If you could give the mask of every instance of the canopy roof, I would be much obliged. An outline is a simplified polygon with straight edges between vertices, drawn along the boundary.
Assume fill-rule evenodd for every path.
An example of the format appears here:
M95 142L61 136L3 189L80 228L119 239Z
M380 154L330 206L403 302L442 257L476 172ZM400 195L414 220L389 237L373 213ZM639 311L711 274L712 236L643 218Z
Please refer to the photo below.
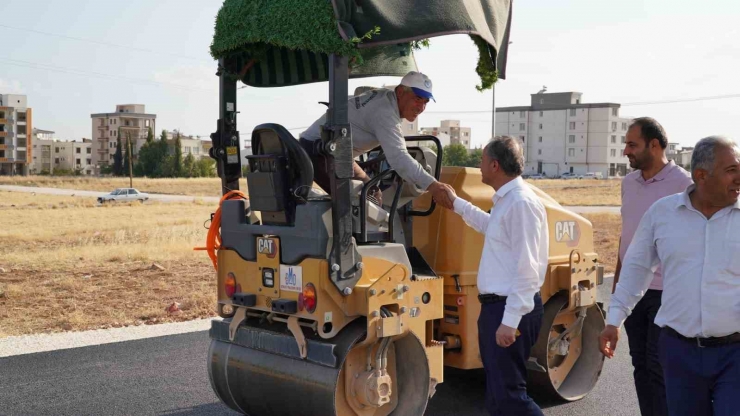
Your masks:
M496 77L505 78L506 57L513 0L225 0L217 16L211 54L216 59L224 58L232 63L229 67L240 68L237 75L245 84L260 87L287 86L328 80L328 55L332 53L350 57L350 78L372 76L402 76L411 70L418 70L412 51L430 37L453 34L469 34L478 47L479 59L476 69L483 82L479 89L490 88Z

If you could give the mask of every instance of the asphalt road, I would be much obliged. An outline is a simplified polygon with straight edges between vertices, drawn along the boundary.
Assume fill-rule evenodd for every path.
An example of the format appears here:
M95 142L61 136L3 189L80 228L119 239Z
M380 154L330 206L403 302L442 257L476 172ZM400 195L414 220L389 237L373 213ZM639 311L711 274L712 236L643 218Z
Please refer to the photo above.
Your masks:
M202 415L237 415L222 404L212 392L207 375L206 362L209 339L206 331L191 333L9 357L0 359L0 415L168 415L189 416ZM562 404L537 401L547 416L635 415L639 414L631 374L631 369L625 335L614 359L606 361L601 379L590 395L580 401ZM445 382L437 387L437 392L430 402L426 416L485 415L483 406L485 381L482 371L466 371L446 369ZM609 279L604 283L602 295L610 285Z
M9 185L0 185L0 190L20 192L44 194L84 197L97 197L108 193L109 192L90 191L55 188L29 187ZM156 200L165 202L192 201L196 199L208 202L219 203L219 197L197 197L178 195L156 194L149 194L150 200ZM609 213L620 214L620 206L565 206L565 208L572 211L580 214L587 213Z

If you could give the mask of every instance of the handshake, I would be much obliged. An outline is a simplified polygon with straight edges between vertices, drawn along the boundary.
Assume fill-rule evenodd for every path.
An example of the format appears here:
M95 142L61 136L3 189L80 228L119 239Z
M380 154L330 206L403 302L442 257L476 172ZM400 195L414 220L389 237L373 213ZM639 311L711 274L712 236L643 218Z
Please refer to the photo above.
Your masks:
M433 198L436 203L448 209L453 209L453 204L456 198L457 198L453 188L447 184L435 181L426 189L431 193Z

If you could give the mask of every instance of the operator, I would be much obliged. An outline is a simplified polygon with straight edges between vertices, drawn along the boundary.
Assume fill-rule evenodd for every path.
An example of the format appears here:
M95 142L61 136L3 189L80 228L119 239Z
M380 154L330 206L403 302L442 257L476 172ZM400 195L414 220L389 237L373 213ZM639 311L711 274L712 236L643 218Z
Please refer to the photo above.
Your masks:
M451 187L444 185L453 203L453 209L470 227L485 235L477 279L481 309L478 321L479 347L486 377L486 408L491 416L517 415L524 416L542 416L542 411L527 394L526 385L527 376L526 367L532 347L536 342L541 328L544 311L539 289L544 283L548 263L549 237L547 214L541 201L521 177L524 164L523 152L518 140L507 136L494 138L484 149L480 167L483 183L494 188L493 207L488 213L456 195Z
M429 99L434 99L432 92L432 82L427 76L419 72L411 71L401 79L401 83L392 90L383 88L371 90L349 99L348 108L348 116L351 127L354 158L380 145L390 166L404 179L420 188L431 192L436 202L447 208L451 208L451 203L448 198L444 186L423 168L408 152L401 128L402 119L412 122L424 111ZM324 114L299 136L299 141L310 157L314 167L314 181L324 190L330 194L330 177L327 168L327 157L319 153L315 146L321 139L321 126L326 123ZM357 162L353 160L353 178L367 183L370 179ZM373 195L382 204L380 191L376 189Z
M740 288L740 160L740 149L734 141L722 136L712 136L700 140L694 148L691 161L692 184L684 192L664 197L653 204L642 218L622 262L620 279L611 298L606 327L599 336L600 349L606 357L613 358L620 336L620 328L645 296L660 265L663 273L663 288L661 304L654 321L661 329L658 341L658 355L663 371L668 412L672 416L712 415L717 416L737 415L740 407Z

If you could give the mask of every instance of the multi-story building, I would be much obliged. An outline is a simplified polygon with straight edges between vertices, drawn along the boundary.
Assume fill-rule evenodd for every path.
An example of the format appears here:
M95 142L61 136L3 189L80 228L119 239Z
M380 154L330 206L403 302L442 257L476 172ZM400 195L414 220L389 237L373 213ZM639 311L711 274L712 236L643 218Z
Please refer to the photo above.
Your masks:
M73 174L79 172L79 174L88 175L93 174L92 155L92 140L84 138L80 141L75 140L69 141L60 140L53 137L54 133L53 131L34 129L33 159L29 169L31 174L51 174L59 171L63 171Z
M582 93L577 92L555 93L543 93L531 94L531 106L504 107L496 109L496 135L507 135L519 138L524 148L526 164L524 174L540 173L553 177L568 172L583 174L590 172L601 172L603 176L624 176L628 172L629 162L623 153L627 130L632 119L620 117L620 104L612 103L582 103Z
M117 105L115 113L103 113L91 114L92 124L92 141L93 145L92 156L92 163L96 174L100 172L100 168L113 163L118 137L124 144L127 137L131 138L132 153L135 161L135 156L146 141L149 128L156 136L156 114L146 114L145 105L139 104L127 104L123 105Z
M420 134L437 136L442 144L443 147L451 144L460 144L470 150L472 146L471 127L460 127L460 120L442 120L439 127L422 127L420 130Z
M202 140L198 137L190 135L185 135L175 130L171 131L167 131L166 135L168 142L168 146L170 153L174 152L175 139L178 133L180 134L181 148L183 157L185 157L189 154L191 154L197 159L209 157L209 151L212 146L211 140Z
M27 99L26 95L6 94L0 94L0 175L28 174L32 158L32 135L28 134L32 131L32 109L27 107Z
M668 160L673 160L675 164L681 166L687 170L690 170L691 163L691 159L693 154L693 147L681 147L676 143L669 143L668 148L666 154Z

